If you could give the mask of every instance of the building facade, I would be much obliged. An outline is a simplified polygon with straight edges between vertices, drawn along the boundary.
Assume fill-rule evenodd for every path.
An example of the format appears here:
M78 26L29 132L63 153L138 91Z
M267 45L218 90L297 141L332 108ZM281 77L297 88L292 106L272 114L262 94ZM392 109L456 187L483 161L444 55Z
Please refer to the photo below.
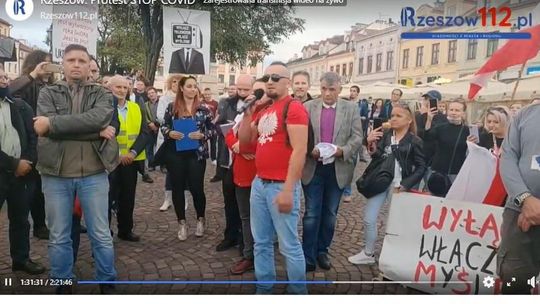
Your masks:
M395 83L397 72L397 54L399 43L400 28L395 24L391 23L384 23L385 27L381 29L375 30L367 28L357 35L355 42L355 57L353 82L361 85L365 85L379 81L390 83Z

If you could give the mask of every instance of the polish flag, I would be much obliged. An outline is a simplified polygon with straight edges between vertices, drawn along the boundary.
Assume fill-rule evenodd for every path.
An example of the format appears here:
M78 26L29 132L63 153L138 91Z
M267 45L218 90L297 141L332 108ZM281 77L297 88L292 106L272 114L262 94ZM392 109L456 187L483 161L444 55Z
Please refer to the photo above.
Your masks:
M471 101L482 88L486 87L488 82L496 72L501 71L513 66L523 64L527 61L537 56L537 55L540 50L540 24L536 25L520 31L520 33L531 33L531 39L527 40L510 40L501 48L494 53L491 57L475 74L471 80L468 97ZM535 10L535 11L540 10L540 4Z

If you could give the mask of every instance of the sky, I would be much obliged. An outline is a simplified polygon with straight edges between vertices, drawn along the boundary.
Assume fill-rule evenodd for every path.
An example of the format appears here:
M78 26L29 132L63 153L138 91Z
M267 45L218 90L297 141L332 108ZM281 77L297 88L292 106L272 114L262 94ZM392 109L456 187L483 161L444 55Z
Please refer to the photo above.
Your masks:
M401 10L405 6L418 7L423 4L430 4L434 2L429 0L409 0L405 1L393 0L348 0L348 5L344 7L301 7L297 9L297 16L306 20L303 32L297 33L278 44L272 45L273 54L269 56L265 59L265 64L277 60L286 62L293 57L296 52L300 57L302 47L321 40L337 35L342 35L356 23L363 23L368 24L380 18L386 20L391 17L394 22L398 22Z
M337 35L341 35L356 23L369 23L379 18L385 19L392 18L395 22L399 21L400 12L402 7L407 6L417 7L426 3L430 4L434 2L430 0L348 0L347 6L320 7L298 7L297 16L306 20L303 32L297 33L277 44L271 46L272 54L265 59L265 64L276 60L287 61L293 57L295 53L301 55L302 46ZM41 5L38 1L34 0L35 6L33 15L27 21L19 22L9 19L2 4L0 8L0 18L12 23L12 36L19 39L26 39L32 45L47 49L44 42L47 28L50 24L50 20L41 19L41 12L51 12L52 5Z

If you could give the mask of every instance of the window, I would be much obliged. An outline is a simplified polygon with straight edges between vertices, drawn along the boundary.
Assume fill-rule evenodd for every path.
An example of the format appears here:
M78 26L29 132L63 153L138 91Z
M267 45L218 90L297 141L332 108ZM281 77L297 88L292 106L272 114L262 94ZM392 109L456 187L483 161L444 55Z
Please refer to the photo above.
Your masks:
M382 53L380 53L376 55L376 72L377 72L381 71L382 67Z
M229 75L229 86L232 85L236 84L235 83L235 75Z
M478 40L476 39L469 39L468 44L467 59L470 60L476 59L476 54L477 50Z
M220 74L218 75L219 83L224 83L224 75L223 74Z
M403 69L407 69L408 68L409 60L409 49L404 49L403 52L403 60L402 67Z
M340 65L338 65L340 64L336 65L335 71L339 76L340 74Z
M331 66L330 68L330 72L333 72L334 70L334 66Z
M487 50L486 57L491 57L496 50L497 50L498 46L498 39L488 39L487 44Z
M421 47L417 47L416 60L416 67L419 67L423 65L423 51L424 47L422 45Z
M363 74L364 66L364 58L360 58L359 60L358 69L358 74Z
M349 75L351 75L352 77L353 73L353 62L350 62L349 65Z
M367 61L367 73L371 73L372 71L372 56L368 56Z
M387 52L386 63L386 71L390 71L393 70L393 51L389 51Z
M447 11L446 17L447 16L455 16L456 14L456 5L452 5L454 6L448 6Z
M431 65L436 65L440 62L439 61L440 43L437 43L432 45L432 52Z
M456 62L457 41L458 40L451 40L450 42L449 40L448 57L448 63L451 63Z
M342 67L342 75L345 76L347 75L347 64L343 64Z

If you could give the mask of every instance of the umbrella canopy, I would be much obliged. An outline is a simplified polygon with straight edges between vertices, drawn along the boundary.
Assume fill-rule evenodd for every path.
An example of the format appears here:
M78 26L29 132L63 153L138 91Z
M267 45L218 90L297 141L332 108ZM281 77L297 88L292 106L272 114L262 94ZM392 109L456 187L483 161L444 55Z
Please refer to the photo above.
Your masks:
M17 61L16 51L15 44L15 40L11 38L7 37L0 37L0 60L1 62L12 61Z

